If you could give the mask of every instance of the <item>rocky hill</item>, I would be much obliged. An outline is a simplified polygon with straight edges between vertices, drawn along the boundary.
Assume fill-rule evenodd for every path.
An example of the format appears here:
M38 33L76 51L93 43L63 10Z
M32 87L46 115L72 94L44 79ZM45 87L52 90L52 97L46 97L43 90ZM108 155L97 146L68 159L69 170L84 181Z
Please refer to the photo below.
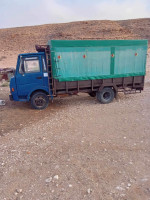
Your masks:
M23 27L16 28L0 29L0 68L7 67L15 67L16 63L17 55L20 53L31 52L35 52L35 44L47 44L47 41L53 39L141 39L139 38L146 39L150 39L150 19L139 19L135 20L115 21L105 20L85 21L68 23L54 24L41 25L37 26Z
M149 41L149 45L150 43L150 18L146 18L148 19L139 19L127 20L117 21L118 24L127 30L133 33L133 34L137 34L141 39L148 39Z

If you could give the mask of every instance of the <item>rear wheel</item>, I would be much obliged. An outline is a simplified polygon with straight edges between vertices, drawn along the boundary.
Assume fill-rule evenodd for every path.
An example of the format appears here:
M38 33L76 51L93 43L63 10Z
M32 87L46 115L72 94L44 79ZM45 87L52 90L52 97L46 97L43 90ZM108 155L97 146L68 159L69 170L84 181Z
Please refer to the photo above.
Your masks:
M114 90L113 89L109 87L106 87L101 90L102 91L97 92L97 97L98 101L104 104L105 104L109 103L113 101L115 95L114 94Z
M90 92L89 95L92 97L96 97L96 92L92 91L94 92Z
M44 109L48 106L49 102L49 98L45 93L41 92L37 92L33 94L31 98L31 104L32 108L40 110Z

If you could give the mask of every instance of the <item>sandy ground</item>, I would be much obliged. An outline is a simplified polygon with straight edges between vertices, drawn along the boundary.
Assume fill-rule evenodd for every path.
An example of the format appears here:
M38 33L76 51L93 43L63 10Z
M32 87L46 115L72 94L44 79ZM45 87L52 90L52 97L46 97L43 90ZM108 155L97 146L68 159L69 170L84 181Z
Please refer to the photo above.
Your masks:
M13 102L8 101L9 87L0 87L0 97L6 100L6 106L0 106L0 200L54 200L58 199L63 200L78 200L85 199L90 200L150 200L150 101L150 57L149 57L145 87L144 91L140 94L125 95L121 94L111 103L107 105L99 104L96 99L84 94L76 96L55 99L54 103L45 110L41 111L31 110L29 103Z

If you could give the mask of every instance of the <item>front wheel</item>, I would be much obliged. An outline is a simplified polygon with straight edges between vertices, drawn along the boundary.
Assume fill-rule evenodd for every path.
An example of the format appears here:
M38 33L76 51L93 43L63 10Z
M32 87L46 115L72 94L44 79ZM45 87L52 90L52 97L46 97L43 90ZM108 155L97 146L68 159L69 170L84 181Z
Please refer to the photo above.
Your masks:
M40 110L44 109L48 106L49 102L49 98L45 93L41 92L37 92L33 94L31 98L31 104L32 108Z
M106 87L101 90L102 91L97 92L97 97L98 101L104 104L107 104L113 101L115 94L114 95L114 90L113 89L109 87Z

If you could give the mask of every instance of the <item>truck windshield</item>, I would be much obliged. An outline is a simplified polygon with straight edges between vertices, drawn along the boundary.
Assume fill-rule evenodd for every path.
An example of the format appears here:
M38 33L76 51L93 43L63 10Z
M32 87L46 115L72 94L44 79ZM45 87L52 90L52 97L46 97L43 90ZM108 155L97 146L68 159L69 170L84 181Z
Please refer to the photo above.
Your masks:
M38 57L33 57L25 58L21 57L19 71L19 73L23 74L21 73L31 73L40 72L40 68L39 61Z

